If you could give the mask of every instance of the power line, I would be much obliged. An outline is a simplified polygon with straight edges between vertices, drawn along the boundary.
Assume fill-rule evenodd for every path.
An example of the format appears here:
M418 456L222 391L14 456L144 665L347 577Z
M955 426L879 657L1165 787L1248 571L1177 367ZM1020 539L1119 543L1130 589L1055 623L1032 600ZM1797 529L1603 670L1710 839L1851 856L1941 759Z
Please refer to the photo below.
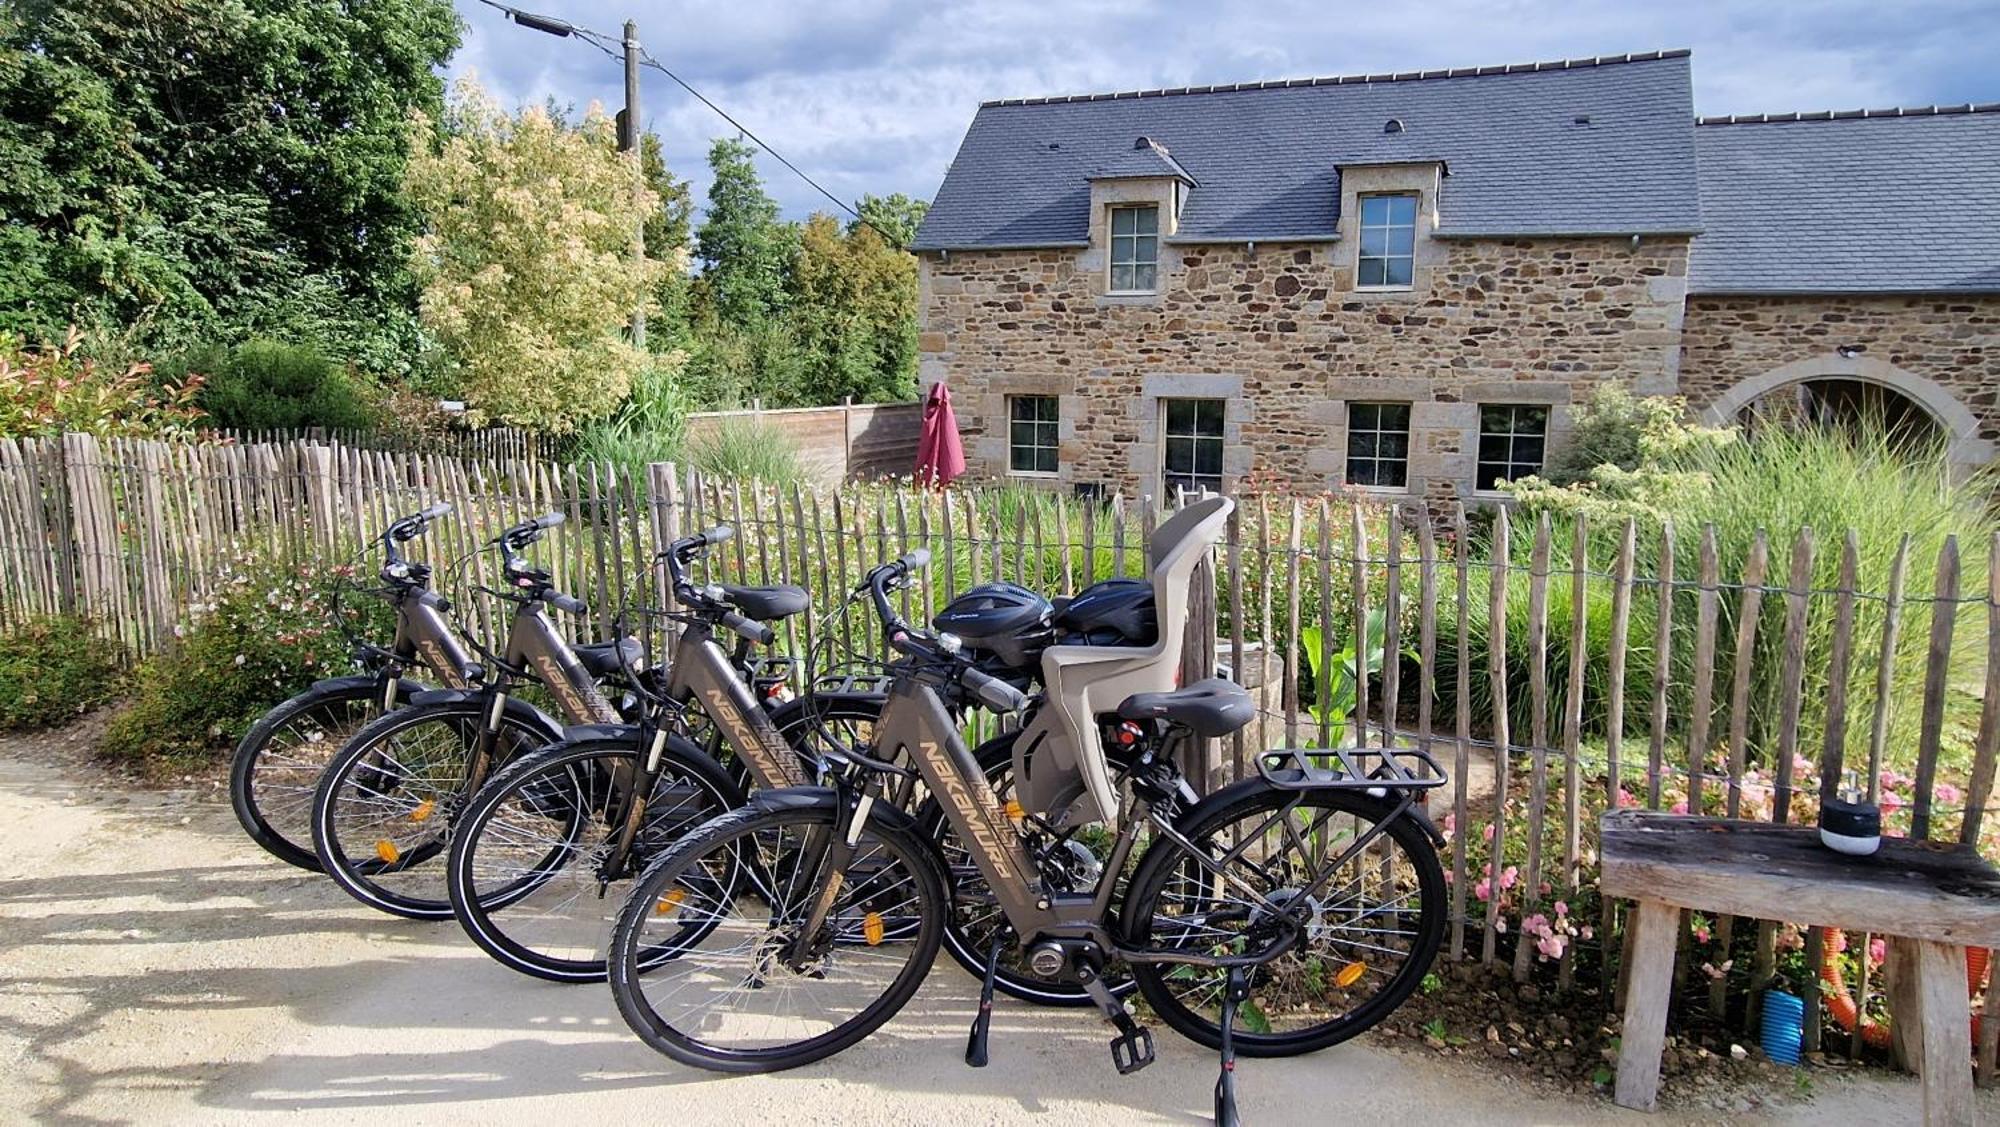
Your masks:
M898 250L909 250L903 240L866 218L854 207L831 192L739 120L658 60L642 45L640 49L640 64L662 73L824 197L859 223L873 230ZM501 11L517 23L564 37L574 36L616 61L622 61L623 39L569 22L536 15L493 0L479 0L483 4ZM632 125L636 135L638 123Z

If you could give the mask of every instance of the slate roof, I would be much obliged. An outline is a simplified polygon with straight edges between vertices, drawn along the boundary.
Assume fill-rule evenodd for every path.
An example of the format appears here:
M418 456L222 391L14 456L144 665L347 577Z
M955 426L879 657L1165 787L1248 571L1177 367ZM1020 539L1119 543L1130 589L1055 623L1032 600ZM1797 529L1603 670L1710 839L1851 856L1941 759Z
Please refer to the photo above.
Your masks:
M1703 119L1695 131L1705 234L1693 242L1689 290L1700 293L2000 292L2000 104L1976 106Z
M1663 234L1699 231L1689 62L1685 50L1645 54L1517 65L986 103L976 115L914 243L917 250L1083 245L1088 235L1089 175L1132 154L1135 138L1146 135L1165 147L1198 185L1186 196L1177 242L1332 238L1336 228L1340 164L1444 160L1440 235ZM1383 133L1391 117L1405 124L1403 133Z
M1147 139L1140 138L1148 143L1135 145L1131 150L1103 163L1086 176L1089 180L1106 179L1174 177L1193 185L1199 183L1170 153Z

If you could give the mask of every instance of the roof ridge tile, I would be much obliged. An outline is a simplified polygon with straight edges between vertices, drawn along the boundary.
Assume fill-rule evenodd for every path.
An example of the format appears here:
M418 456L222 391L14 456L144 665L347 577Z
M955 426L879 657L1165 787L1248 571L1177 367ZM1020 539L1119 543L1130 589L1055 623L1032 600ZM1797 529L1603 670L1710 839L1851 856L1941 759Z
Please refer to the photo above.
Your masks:
M1162 97L1339 84L1405 82L1587 68L1688 57L1692 53L1687 47L1634 53L1497 65L1377 74L1356 74L1271 80L1162 89L996 99L980 102L981 108L1076 103L1140 97Z
M1837 121L1882 118L1923 117L1969 114L2000 113L2000 102L1865 109L1804 111L1767 113L1697 116L1697 125L1710 126L1752 124L1771 124L1816 121Z

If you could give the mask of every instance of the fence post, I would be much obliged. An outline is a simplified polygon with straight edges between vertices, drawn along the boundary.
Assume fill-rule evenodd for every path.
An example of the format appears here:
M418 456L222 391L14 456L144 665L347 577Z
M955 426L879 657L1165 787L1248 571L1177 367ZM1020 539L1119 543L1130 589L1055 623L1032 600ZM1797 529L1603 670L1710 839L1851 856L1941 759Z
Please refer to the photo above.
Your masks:
M677 502L678 477L675 464L671 462L654 462L647 465L645 494L649 518L659 550L663 550L679 537L680 526ZM665 590L665 572L663 568L655 568L662 589L658 592L662 608L668 605L672 593ZM665 643L670 657L677 641L673 630L666 631Z
M313 542L322 549L332 551L336 540L338 503L333 468L333 452L330 446L314 444L301 447L300 451L304 465L309 517L312 524Z

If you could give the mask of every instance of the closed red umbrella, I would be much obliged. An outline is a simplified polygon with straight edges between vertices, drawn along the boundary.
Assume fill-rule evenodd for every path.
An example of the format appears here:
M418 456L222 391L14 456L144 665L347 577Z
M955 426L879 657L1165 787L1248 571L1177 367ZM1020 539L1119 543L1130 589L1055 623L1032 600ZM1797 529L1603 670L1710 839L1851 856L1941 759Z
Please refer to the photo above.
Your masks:
M965 458L948 388L941 380L931 386L926 397L917 455L916 478L920 484L941 488L965 472Z

